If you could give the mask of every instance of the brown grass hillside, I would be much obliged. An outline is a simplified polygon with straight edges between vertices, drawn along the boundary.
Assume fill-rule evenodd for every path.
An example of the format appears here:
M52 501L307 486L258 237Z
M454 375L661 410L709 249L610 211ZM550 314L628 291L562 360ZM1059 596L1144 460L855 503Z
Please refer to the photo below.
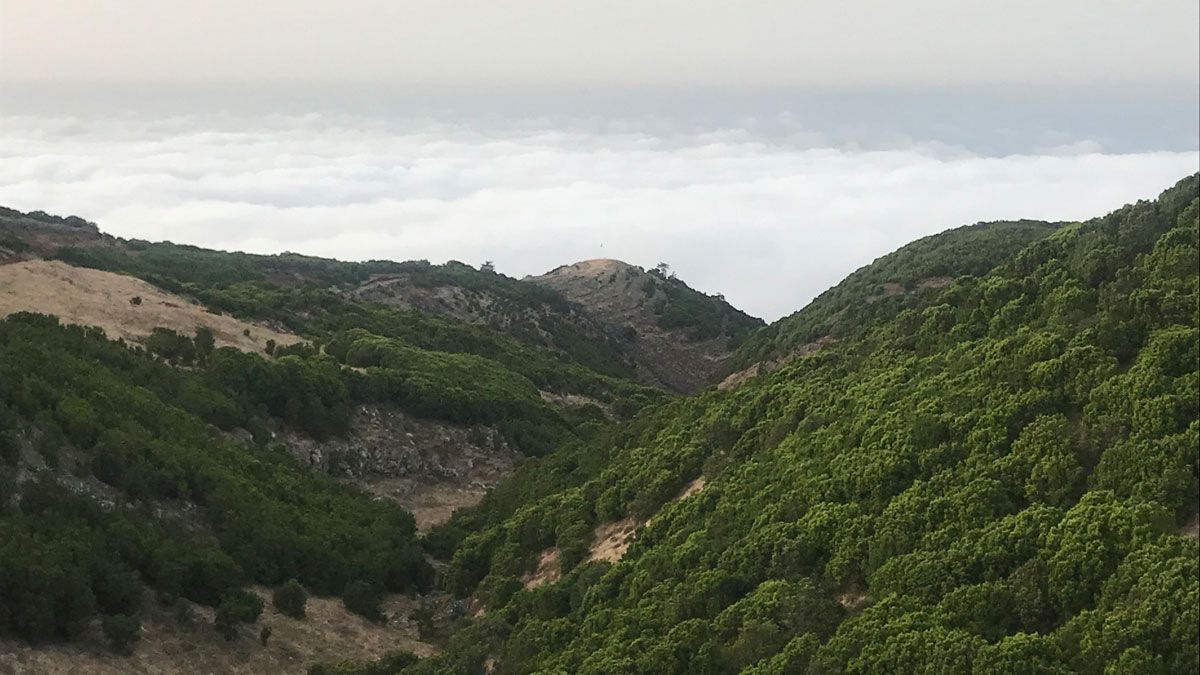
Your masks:
M59 261L26 260L0 265L0 317L23 311L55 315L64 323L99 326L112 339L122 338L128 341L140 341L156 327L170 328L184 335L191 335L199 325L213 329L218 346L231 346L241 350L263 352L269 339L282 346L300 341L299 337L227 316L211 313L198 304L164 291L133 277L92 269L75 267ZM134 298L140 298L140 304L134 304Z

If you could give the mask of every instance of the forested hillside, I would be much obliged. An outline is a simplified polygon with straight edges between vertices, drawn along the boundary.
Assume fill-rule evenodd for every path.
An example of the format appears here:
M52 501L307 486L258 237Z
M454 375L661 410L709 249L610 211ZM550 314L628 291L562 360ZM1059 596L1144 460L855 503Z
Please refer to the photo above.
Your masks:
M41 258L134 276L243 322L248 349L217 345L211 329L157 330L125 341L32 312L0 318L0 638L42 647L103 636L119 654L137 649L140 622L173 607L182 626L198 605L222 636L245 648L250 623L267 649L263 596L281 613L303 617L306 593L333 597L370 621L389 622L381 603L405 593L417 609L404 616L443 651L422 659L400 652L377 662L316 665L312 673L955 673L1194 673L1200 665L1200 552L1196 541L1200 454L1200 176L1190 176L1158 197L1083 223L988 222L921 239L856 272L796 314L756 332L757 321L670 278L607 260L567 266L543 286L456 264L350 263L291 255L259 256L115 239L82 219L0 210L0 263ZM298 462L286 444L344 438L375 407L456 430L448 439L495 434L526 459L477 506L420 536L408 511ZM697 353L717 375L741 371L735 382L680 398L637 384L639 339L651 334L723 350ZM626 318L633 297L642 336L604 329L597 306ZM258 345L255 329L301 341ZM144 299L114 297L127 310Z
M473 513L463 513L447 528L450 590L479 599L486 611L453 639L446 654L406 667L402 672L593 673L1056 672L1195 673L1200 590L1196 533L1200 372L1197 176L1191 176L1158 197L1082 224L985 224L925 240L856 274L841 289L946 276L912 304L898 300L864 316L833 292L763 337L755 356L836 330L837 341L729 391L712 390L656 408L586 448L569 449L528 466ZM615 522L637 527L627 549L605 558L597 552Z
M14 307L77 310L76 294L88 296L88 316L103 317L104 328L61 324L55 316L20 311L0 319L0 640L14 636L34 644L91 639L101 631L117 652L130 650L154 600L190 618L193 606L210 607L218 631L232 640L262 612L261 589L292 583L320 596L340 596L348 610L382 622L380 603L388 594L430 592L436 577L407 511L308 467L288 445L301 439L307 448L354 434L363 418L403 419L434 436L478 438L476 452L510 447L532 457L591 437L664 395L629 380L602 332L592 341L569 332L575 306L551 291L462 265L439 267L421 263L349 263L291 255L256 256L115 239L81 218L2 210L0 216L0 262L18 283L5 290L14 302L32 272L53 274L57 289ZM399 272L437 284L484 288L517 304L553 306L553 335L524 339L490 325L388 306L349 293L367 278ZM437 479L401 462L396 475L418 481ZM414 442L398 428L383 437L385 442ZM158 288L149 286L109 272L137 275ZM71 288L104 281L105 288Z
M21 313L0 322L0 516L0 631L36 641L75 637L96 613L137 619L146 583L170 602L180 599L215 607L229 630L256 619L262 603L240 589L247 583L279 584L294 578L321 594L429 589L434 576L415 537L412 517L393 504L379 501L298 466L280 447L269 444L264 418L273 411L284 415L295 400L307 410L295 418L316 433L336 433L347 393L332 364L307 363L294 358L271 362L227 348L202 355L202 370L178 370L143 351L105 340L96 329L61 326L51 317ZM253 430L256 441L246 444L228 440L220 432L238 427ZM45 462L43 471L29 471L31 454Z
M766 361L785 361L807 345L863 333L882 321L894 318L902 309L917 307L936 297L939 291L960 275L982 276L1029 244L1054 232L1061 225L1036 221L983 223L961 227L917 240L857 271L798 311L752 334L724 368L727 372Z

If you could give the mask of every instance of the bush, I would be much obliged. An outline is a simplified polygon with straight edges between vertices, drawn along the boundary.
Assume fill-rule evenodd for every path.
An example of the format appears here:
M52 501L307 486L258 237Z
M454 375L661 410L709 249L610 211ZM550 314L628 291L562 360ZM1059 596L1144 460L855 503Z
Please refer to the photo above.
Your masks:
M105 616L102 621L102 628L105 636L109 641L115 653L127 655L132 653L132 645L141 639L141 623L137 617L121 614Z
M301 584L297 580L292 579L274 590L272 601L275 608L283 614L298 619L305 618L305 610L307 595Z
M184 598L177 598L174 605L174 614L177 624L181 626L189 626L193 623L194 615L191 603Z
M368 582L359 580L352 583L346 588L343 598L345 607L349 610L375 622L383 622L385 618L380 610L381 590L376 586Z
M226 594L217 608L214 625L226 640L233 640L237 635L237 624L242 623L253 623L261 614L263 607L262 600L255 595L243 589L239 589Z

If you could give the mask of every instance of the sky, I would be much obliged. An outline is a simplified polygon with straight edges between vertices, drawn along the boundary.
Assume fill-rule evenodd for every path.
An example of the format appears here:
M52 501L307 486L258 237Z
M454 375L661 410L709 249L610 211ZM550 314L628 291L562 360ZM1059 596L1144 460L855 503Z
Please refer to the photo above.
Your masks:
M502 0L143 0L4 0L0 5L0 35L5 79L153 81L256 79L417 84L586 86L593 85L714 86L942 86L987 83L1194 83L1199 73L1195 48L1200 15L1196 0L905 0Z
M410 2L275 0L240 2L0 0L0 205L86 217L115 235L267 253L291 251L356 260L371 258L493 261L501 272L520 277L586 258L613 257L647 267L665 261L690 284L771 321L790 313L861 265L921 236L977 221L1022 218L1080 220L1156 194L1200 166L1200 5L1193 0L1012 2L818 2L600 1Z

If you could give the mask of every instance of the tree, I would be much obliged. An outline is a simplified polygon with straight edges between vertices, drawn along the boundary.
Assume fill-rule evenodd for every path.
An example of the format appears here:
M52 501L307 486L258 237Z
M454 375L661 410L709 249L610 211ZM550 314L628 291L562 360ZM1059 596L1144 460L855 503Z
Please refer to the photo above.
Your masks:
M211 354L215 347L215 335L213 330L207 326L197 326L195 333L194 342L197 355L203 361Z
M274 590L272 601L277 610L286 615L298 619L305 619L307 595L302 585L296 579L291 579Z

